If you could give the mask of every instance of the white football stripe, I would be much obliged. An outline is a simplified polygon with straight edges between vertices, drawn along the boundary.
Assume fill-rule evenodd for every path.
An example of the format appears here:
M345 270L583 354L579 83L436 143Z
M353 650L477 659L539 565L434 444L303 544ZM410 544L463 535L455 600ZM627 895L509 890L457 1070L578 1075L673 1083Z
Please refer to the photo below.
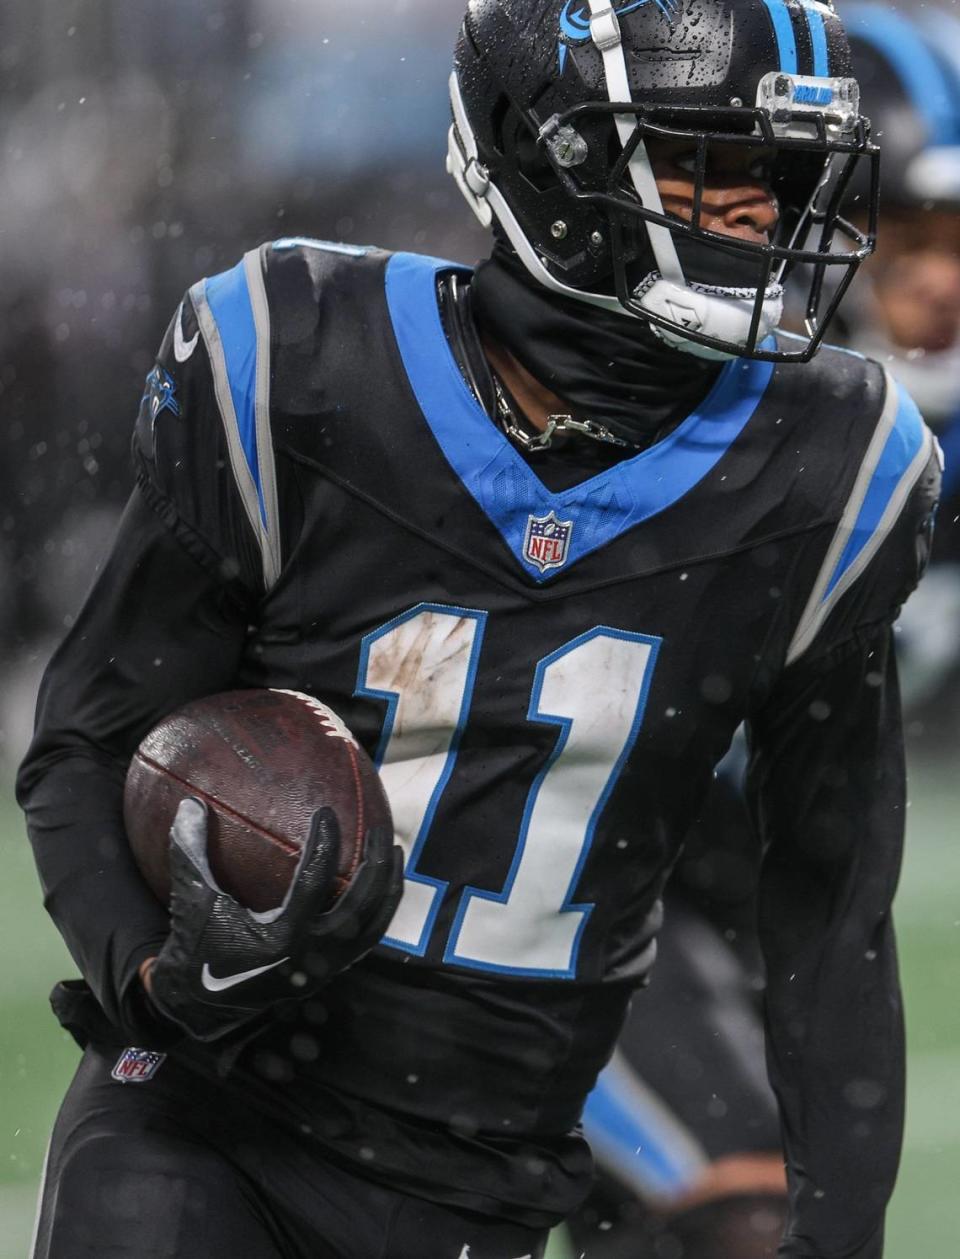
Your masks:
M327 729L328 736L342 739L355 747L359 747L357 741L343 721L333 710L314 697L306 694L282 688L271 688L275 693L288 695L301 701L316 714Z

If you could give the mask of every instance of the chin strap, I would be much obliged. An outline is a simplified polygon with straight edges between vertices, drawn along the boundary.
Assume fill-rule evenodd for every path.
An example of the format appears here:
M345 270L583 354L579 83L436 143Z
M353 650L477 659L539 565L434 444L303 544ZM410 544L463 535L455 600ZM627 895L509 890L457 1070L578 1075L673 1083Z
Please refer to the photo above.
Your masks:
M643 309L696 332L736 345L746 346L755 307L755 295L742 296L742 290L725 291L689 283L680 285L651 273L637 291L636 297ZM651 322L650 326L655 335L667 345L704 359L715 361L728 361L738 355L691 339L679 332ZM783 291L778 288L765 297L757 332L758 345L779 328L783 313Z

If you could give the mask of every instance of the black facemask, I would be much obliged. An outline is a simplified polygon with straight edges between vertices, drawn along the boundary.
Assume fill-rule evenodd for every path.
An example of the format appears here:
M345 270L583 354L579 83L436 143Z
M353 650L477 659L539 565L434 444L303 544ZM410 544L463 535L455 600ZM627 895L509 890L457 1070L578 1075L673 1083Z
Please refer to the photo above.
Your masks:
M633 443L649 445L693 411L712 386L722 365L666 347L642 321L549 293L529 276L515 252L498 242L490 259L479 266L471 286L473 306L479 327L507 348L538 382L556 393L578 418L596 420Z

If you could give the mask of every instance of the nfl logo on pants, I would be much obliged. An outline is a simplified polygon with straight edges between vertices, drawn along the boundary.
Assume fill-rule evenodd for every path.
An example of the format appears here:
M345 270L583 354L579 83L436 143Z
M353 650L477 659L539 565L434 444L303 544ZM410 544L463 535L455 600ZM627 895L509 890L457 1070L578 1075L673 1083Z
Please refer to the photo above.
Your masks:
M126 1048L110 1074L115 1081L123 1084L147 1082L152 1079L166 1058L165 1054L154 1051L135 1048Z

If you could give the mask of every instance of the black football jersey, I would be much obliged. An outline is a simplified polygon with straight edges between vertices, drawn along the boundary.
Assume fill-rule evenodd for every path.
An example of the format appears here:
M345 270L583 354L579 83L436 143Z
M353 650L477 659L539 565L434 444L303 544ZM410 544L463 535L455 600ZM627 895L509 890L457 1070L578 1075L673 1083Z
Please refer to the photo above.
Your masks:
M454 267L422 257L286 239L253 251L233 270L192 287L174 318L145 391L134 442L139 483L111 560L48 676L21 788L51 908L109 1021L130 1027L135 969L164 936L164 919L132 865L115 818L123 768L138 740L164 713L199 695L236 687L283 687L316 695L340 714L380 767L406 860L404 899L381 946L313 1001L236 1050L232 1071L261 1103L314 1132L322 1149L414 1192L540 1224L559 1219L586 1189L590 1161L576 1128L584 1100L613 1047L631 997L653 963L661 888L736 728L747 721L753 742L752 798L771 849L761 907L770 971L770 1046L802 1227L812 1237L822 1225L821 1182L853 1158L845 1129L849 1072L890 1078L889 1101L863 1116L878 1148L861 1171L887 1184L896 1162L901 1049L889 913L902 829L902 765L889 627L924 567L938 476L936 446L912 403L875 363L828 348L809 366L730 361L699 408L652 448L576 474L576 444L536 461L521 454L486 413L466 380L442 319L437 288ZM882 1211L874 1195L843 1226L866 1236ZM62 802L95 796L81 825ZM201 1071L218 1068L202 1051L181 1047ZM548 473L551 460L567 463L562 489Z

